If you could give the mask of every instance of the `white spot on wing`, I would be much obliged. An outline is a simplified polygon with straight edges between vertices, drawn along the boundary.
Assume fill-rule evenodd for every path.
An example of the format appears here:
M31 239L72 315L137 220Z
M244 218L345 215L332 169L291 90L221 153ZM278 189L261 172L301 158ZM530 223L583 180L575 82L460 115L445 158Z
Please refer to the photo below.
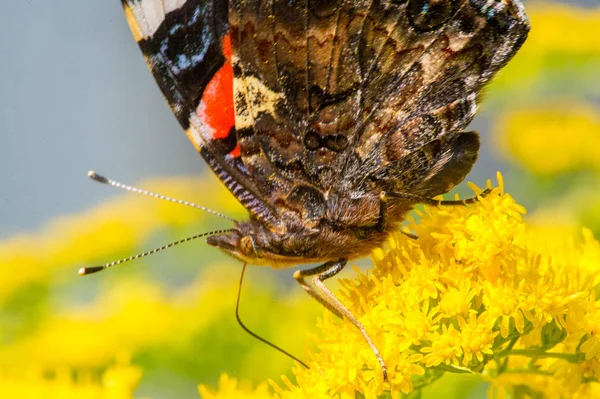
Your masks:
M190 126L186 131L187 136L194 146L198 151L212 141L215 131L213 127L204 122L203 118L205 114L203 101L201 102L196 111L189 116Z
M130 8L142 31L141 39L144 39L152 36L156 31L165 18L165 14L182 7L188 0L143 0L139 2L135 1L128 2Z
M280 93L274 92L265 85L257 78L253 76L249 76L245 78L235 78L233 83L235 108L236 112L235 119L235 125L237 129L251 127L260 113L268 113L275 116L275 106L284 96Z
M201 139L205 142L210 142L213 138L215 133L215 129L206 123L204 122L207 118L204 101L200 101L195 113L190 114L190 119L191 125L195 126L198 129L199 133L202 137Z
M180 8L189 0L163 0L165 12L167 13Z

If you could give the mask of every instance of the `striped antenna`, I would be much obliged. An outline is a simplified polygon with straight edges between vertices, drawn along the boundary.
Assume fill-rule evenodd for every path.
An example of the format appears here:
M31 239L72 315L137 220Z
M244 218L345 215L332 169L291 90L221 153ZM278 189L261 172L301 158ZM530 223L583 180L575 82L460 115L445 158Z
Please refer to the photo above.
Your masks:
M235 229L227 229L223 230L219 230L200 234L191 236L165 245L143 253L112 262L99 266L87 267L79 269L78 274L82 276L99 272L113 266L117 265L147 256L159 252L177 245L203 237L211 235L227 233L230 232L235 231Z
M128 191L145 195L167 201L196 208L230 221L235 222L235 220L223 214L208 208L186 201L176 199L131 186L123 184L98 174L93 171L88 171L88 177L97 182L108 185Z

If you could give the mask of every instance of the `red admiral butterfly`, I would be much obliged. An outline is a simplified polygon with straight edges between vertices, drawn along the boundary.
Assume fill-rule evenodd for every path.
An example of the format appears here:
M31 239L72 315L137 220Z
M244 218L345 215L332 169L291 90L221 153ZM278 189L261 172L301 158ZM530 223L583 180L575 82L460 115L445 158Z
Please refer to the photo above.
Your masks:
M322 282L341 271L349 259L366 256L383 242L416 203L456 205L474 201L437 201L430 199L448 191L464 179L477 158L479 135L465 130L475 115L478 93L513 56L528 36L529 24L520 0L147 0L122 0L129 25L160 88L192 143L218 177L249 212L249 220L235 223L235 229L208 237L207 242L244 262L278 268L320 261L323 265L293 275L307 292L335 314L346 318L359 328L376 355L386 376L384 362L362 325ZM314 287L304 280L311 275Z

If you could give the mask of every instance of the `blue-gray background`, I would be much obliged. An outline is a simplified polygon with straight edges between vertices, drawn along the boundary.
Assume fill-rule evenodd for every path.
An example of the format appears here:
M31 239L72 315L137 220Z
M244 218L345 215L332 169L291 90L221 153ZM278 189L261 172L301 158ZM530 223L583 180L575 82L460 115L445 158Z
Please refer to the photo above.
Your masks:
M124 182L133 183L145 177L189 174L198 174L205 166L173 117L146 67L127 26L118 0L32 0L3 2L0 14L0 179L0 239L18 232L34 230L54 216L81 211L120 193L93 183L86 178L87 170L94 169ZM485 147L470 179L480 184L502 166ZM484 145L489 145L489 128L485 116L478 116L472 127L483 134ZM598 0L567 1L592 6L598 4Z

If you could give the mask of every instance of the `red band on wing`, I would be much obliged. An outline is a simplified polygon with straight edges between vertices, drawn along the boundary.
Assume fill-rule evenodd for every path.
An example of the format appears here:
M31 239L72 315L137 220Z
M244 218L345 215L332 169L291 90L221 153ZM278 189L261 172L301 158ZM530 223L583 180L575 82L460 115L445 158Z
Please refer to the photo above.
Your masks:
M215 74L212 79L208 84L203 94L202 99L197 111L202 120L213 129L213 139L217 139L226 138L235 122L234 116L233 95L233 70L230 64L224 64Z
M233 70L231 64L231 47L229 35L224 37L222 45L223 51L226 61L220 69L215 74L206 87L199 105L196 112L203 122L211 128L212 132L212 139L222 139L227 137L235 123L233 96Z

